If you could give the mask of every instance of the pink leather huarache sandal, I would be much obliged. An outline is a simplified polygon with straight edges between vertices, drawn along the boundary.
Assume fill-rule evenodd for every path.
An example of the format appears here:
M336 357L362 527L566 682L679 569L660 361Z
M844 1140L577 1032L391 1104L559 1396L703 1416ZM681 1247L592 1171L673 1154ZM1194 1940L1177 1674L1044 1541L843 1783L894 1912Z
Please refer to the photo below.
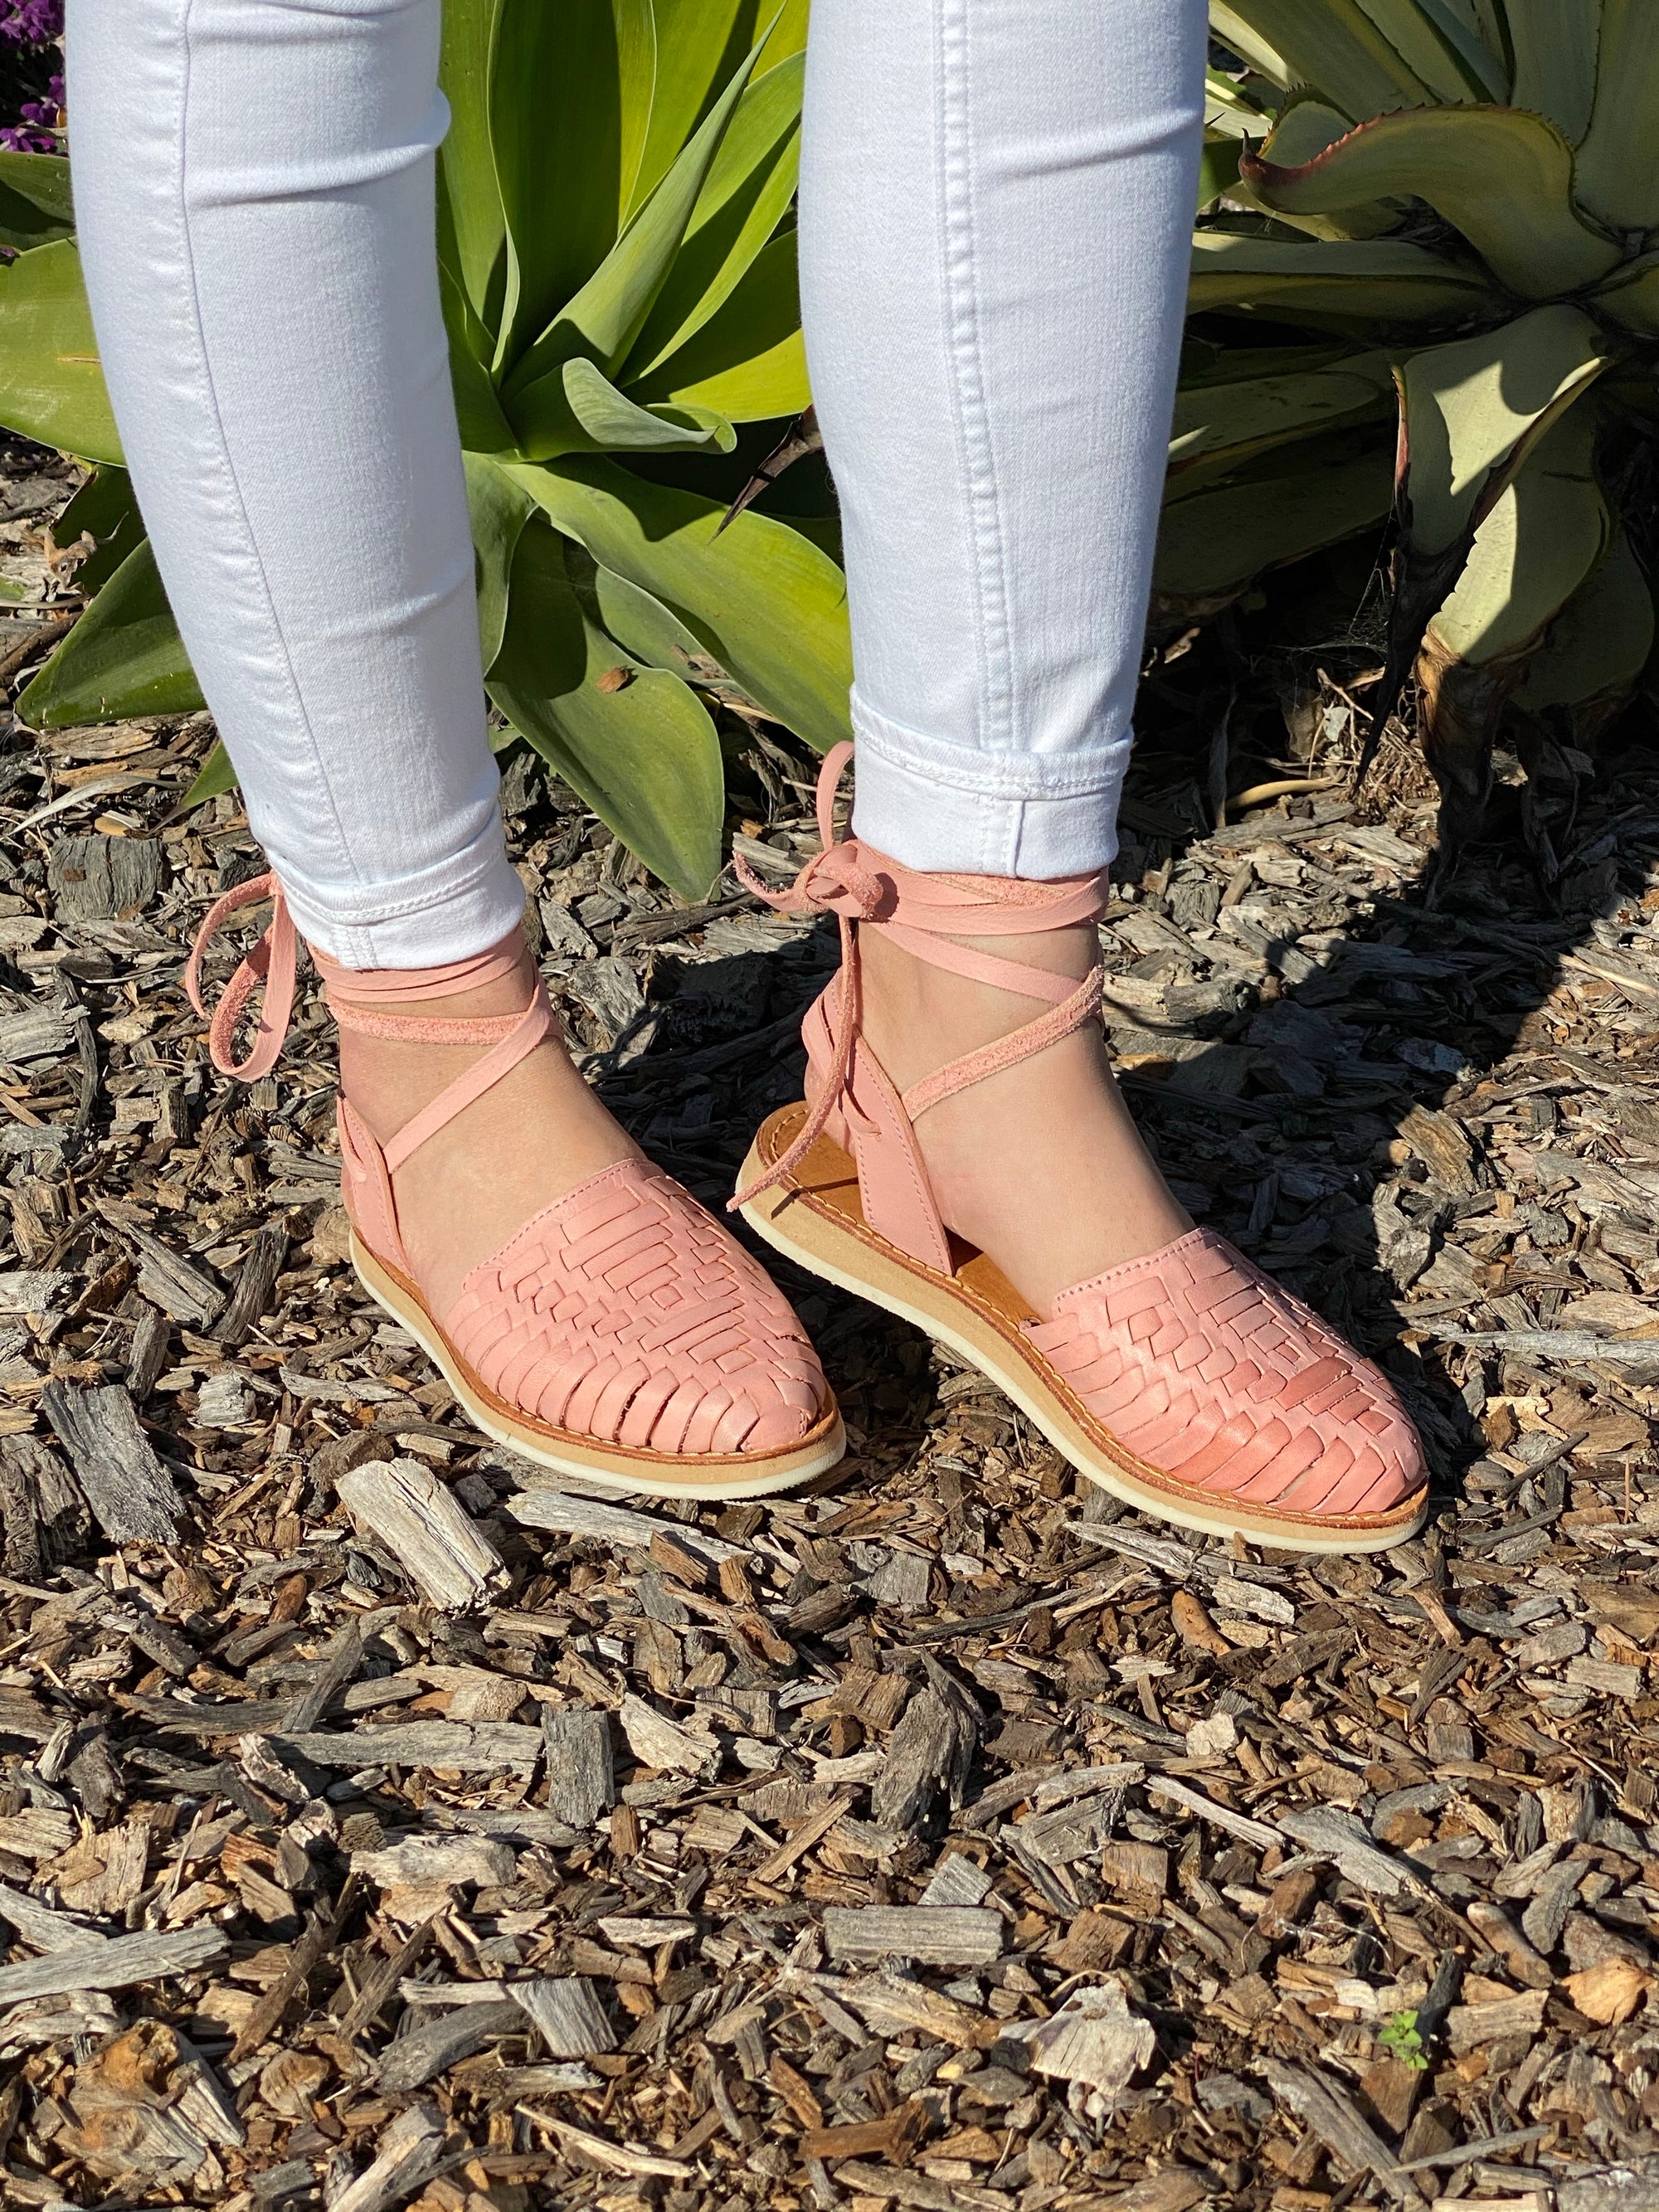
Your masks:
M625 1492L735 1499L788 1489L836 1464L846 1449L841 1417L814 1352L787 1301L757 1263L676 1182L647 1163L631 1159L599 1172L541 1211L466 1278L453 1311L440 1320L413 1277L398 1230L393 1176L415 1152L558 1029L540 979L520 1013L490 1018L415 1019L396 1012L400 1002L453 996L513 972L522 952L519 933L471 960L424 970L349 970L312 951L338 1024L378 1036L486 1048L482 1057L382 1147L343 1095L337 1104L343 1188L356 1272L375 1300L419 1342L480 1431L535 1462ZM199 1014L201 956L217 927L241 906L271 898L272 921L227 988L209 1024L211 1058L220 1072L252 1081L276 1064L295 998L297 935L274 876L236 886L206 915L186 972L186 988ZM256 1039L240 1064L233 1056L236 1025L256 985L266 985Z
M1427 1492L1419 1440L1386 1376L1212 1230L1203 1229L1061 1291L1047 1316L1032 1311L991 1261L951 1235L939 1215L913 1124L934 1103L1061 1040L1097 1013L1103 970L1080 985L956 942L959 938L1038 933L1097 916L1106 902L1105 874L1055 883L915 872L833 834L832 797L853 748L843 744L826 757L817 793L822 850L787 894L771 894L745 872L747 885L780 908L838 915L844 964L804 1023L812 1098L775 1111L757 1133L734 1201L757 1231L797 1263L917 1325L994 1380L1079 1471L1125 1502L1180 1527L1297 1551L1341 1553L1381 1551L1416 1532L1426 1517ZM858 942L865 927L889 930L917 958L1048 1003L1048 1011L996 1044L944 1067L901 1097L860 1035Z

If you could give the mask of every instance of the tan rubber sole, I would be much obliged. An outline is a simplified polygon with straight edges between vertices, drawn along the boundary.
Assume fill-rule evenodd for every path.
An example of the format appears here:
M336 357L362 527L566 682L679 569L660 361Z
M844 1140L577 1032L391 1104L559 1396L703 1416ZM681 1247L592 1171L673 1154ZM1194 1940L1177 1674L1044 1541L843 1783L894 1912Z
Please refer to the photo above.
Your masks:
M459 1356L426 1308L416 1286L369 1251L353 1233L349 1251L358 1279L380 1306L417 1340L475 1425L489 1437L538 1464L623 1495L736 1501L790 1490L836 1466L846 1451L846 1438L840 1411L833 1397L811 1431L788 1449L771 1453L674 1455L611 1445L532 1419L493 1393Z
M1286 1551L1347 1555L1382 1551L1418 1533L1428 1514L1427 1486L1386 1516L1302 1516L1203 1493L1179 1485L1131 1453L1098 1423L1032 1345L1019 1323L1035 1317L999 1271L981 1255L966 1252L955 1276L946 1277L888 1243L866 1225L860 1206L855 1164L830 1139L820 1136L792 1175L744 1205L741 1211L759 1236L798 1265L922 1329L994 1382L1079 1472L1124 1503L1187 1531L1249 1540ZM742 1186L770 1170L802 1123L806 1105L798 1103L773 1113L759 1131L742 1170Z

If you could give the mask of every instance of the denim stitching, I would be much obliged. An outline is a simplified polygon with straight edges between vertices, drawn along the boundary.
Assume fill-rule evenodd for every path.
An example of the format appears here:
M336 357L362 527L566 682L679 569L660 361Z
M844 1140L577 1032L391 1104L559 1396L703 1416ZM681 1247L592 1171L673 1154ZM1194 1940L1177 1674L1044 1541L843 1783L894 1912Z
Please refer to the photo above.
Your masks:
M300 726L310 744L314 769L348 872L362 886L317 738L312 727L274 597L248 514L234 462L205 337L191 234L187 185L191 58L190 30L193 0L184 0L178 18L180 60L179 108L179 235L193 325L198 374L209 401L219 447L219 459L241 524L244 544L259 579L272 631L282 659ZM356 957L345 964L373 965L373 929L360 924L353 935Z
M972 189L971 102L967 18L970 0L939 0L937 42L941 149L940 189L945 285L957 434L968 501L976 605L975 635L981 700L980 734L987 750L1006 750L1012 726L1012 675L1007 592L998 495L985 396ZM993 818L987 817L988 861L1002 857L988 849Z

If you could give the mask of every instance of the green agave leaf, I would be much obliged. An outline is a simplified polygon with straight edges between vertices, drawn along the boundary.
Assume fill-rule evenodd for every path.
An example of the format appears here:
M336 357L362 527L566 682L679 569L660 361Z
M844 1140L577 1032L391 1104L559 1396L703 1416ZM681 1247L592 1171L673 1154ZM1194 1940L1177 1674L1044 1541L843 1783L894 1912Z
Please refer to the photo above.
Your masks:
M675 259L617 380L625 386L648 374L719 312L772 236L794 195L799 160L799 118L805 58L797 56L750 83L739 102L713 163Z
M1283 471L1223 485L1166 507L1160 530L1152 587L1164 599L1205 600L1237 593L1261 572L1298 559L1382 523L1392 500L1391 453L1382 445L1355 454L1352 440L1344 439L1340 453L1324 441L1313 447L1297 447L1279 463Z
M1413 551L1430 557L1444 553L1479 524L1534 444L1598 377L1610 357L1610 348L1591 318L1569 305L1559 304L1534 309L1499 330L1415 354L1400 370L1402 468L1401 510Z
M191 809L236 787L238 781L237 773L221 740L216 740L201 769L180 803L180 811Z
M1209 16L1212 33L1232 52L1269 82L1285 90L1294 82L1294 75L1288 61L1264 38L1259 35L1245 15L1227 0L1210 0Z
M518 447L529 458L545 460L564 453L618 451L730 451L736 441L730 421L708 410L682 409L653 411L620 392L588 357L578 356L564 363L557 374L542 378L526 396L518 426Z
M498 654L505 632L513 560L524 526L538 510L529 495L492 459L470 453L463 454L471 528L474 544L482 665L487 677Z
M1583 207L1613 228L1644 230L1659 228L1659 163L1655 155L1655 133L1659 123L1659 18L1650 0L1601 0L1601 32L1593 108L1577 162L1577 195Z
M1593 294L1598 310L1622 326L1646 337L1659 338L1659 252L1656 250L1623 266Z
M99 362L76 246L65 240L26 252L0 273L0 422L31 438L89 461L120 464L122 453Z
M678 678L631 661L599 625L597 609L568 560L567 540L538 517L521 533L514 557L507 629L488 684L491 697L510 721L649 867L688 900L702 897L720 871L725 772L718 738L703 705Z
M626 652L641 662L692 681L712 684L730 680L698 640L658 599L611 570L595 564L592 580L593 598L602 627Z
M725 505L637 477L605 459L571 457L543 467L511 464L511 471L559 528L584 544L595 560L661 600L765 711L823 750L850 734L848 702L852 672L843 579L836 565L799 532L750 509L721 531Z
M1304 244L1207 229L1194 235L1188 312L1236 307L1262 311L1291 322L1333 320L1362 328L1465 321L1473 314L1498 307L1502 299L1475 274L1419 246L1393 240Z
M617 43L619 120L618 228L623 227L634 208L651 119L657 68L657 35L653 0L611 0Z
M502 411L489 369L495 340L468 299L453 222L450 196L445 173L439 170L436 198L438 274L441 305L448 343L449 364L460 438L464 448L486 453L512 452L518 442Z
M1512 696L1527 711L1538 714L1553 706L1580 707L1626 694L1636 685L1651 654L1656 629L1654 601L1646 574L1627 538L1620 531L1607 555L1553 622Z
M1358 356L1337 367L1268 375L1255 380L1209 384L1179 391L1176 401L1166 498L1181 500L1271 447L1330 430L1340 422L1358 423L1392 414L1394 392L1389 355L1381 350Z
M1531 647L1603 557L1611 535L1610 518L1592 465L1596 427L1591 410L1567 413L1536 445L1478 529L1467 566L1453 591L1429 623L1430 639L1443 656L1480 668L1510 659Z
M1546 298L1592 284L1617 264L1620 249L1580 222L1572 210L1573 155L1559 129L1542 117L1486 106L1422 109L1391 114L1365 124L1299 169L1279 169L1246 152L1240 172L1266 205L1291 213L1328 213L1367 199L1408 195L1425 200L1461 232L1509 289L1523 298Z
M556 424L562 417L564 403L558 375L565 362L577 354L592 354L610 372L626 358L669 272L720 143L757 58L751 52L665 178L599 266L519 363L503 386L509 415L536 453L542 418Z
M489 85L490 139L506 228L507 275L496 371L507 369L599 268L617 237L622 146L618 49L611 0L498 0Z
M1206 130L1201 151L1195 208L1200 214L1224 194L1233 190L1237 184L1240 140L1232 135L1212 134Z
M1352 126L1338 111L1314 96L1294 98L1282 113L1272 134L1260 149L1261 158L1275 167L1296 169L1312 161L1347 135ZM1312 235L1327 239L1369 238L1401 227L1402 210L1386 202L1372 202L1322 215L1299 215L1285 218ZM1266 208L1248 185L1240 185L1244 197Z
M1480 43L1449 12L1437 9L1435 0L1358 0L1358 3L1401 59L1439 100L1455 102L1471 100L1502 100L1505 88L1504 78Z
M624 219L636 212L672 166L722 82L722 66L741 33L739 16L755 12L741 0L644 0L652 19L650 76L625 84L630 139L637 131L638 154L623 204ZM742 52L753 43L752 30L738 51Z
M489 70L499 0L443 0L440 82L450 109L450 123L438 156L439 188L451 248L445 258L473 319L492 335L478 356L488 362L491 355L505 242L505 218L496 179L489 125Z
M171 612L149 544L146 538L127 556L16 703L17 714L28 727L39 729L198 711L204 704Z
M1467 15L1486 48L1504 70L1512 68L1512 50L1506 21L1507 0L1449 0L1449 4Z
M68 162L61 156L0 149L0 244L21 252L73 235L74 225Z
M1504 102L1508 97L1510 70L1507 48L1494 21L1484 23L1473 0L1414 0L1415 6L1428 21L1434 35L1455 56L1476 96ZM1389 21L1370 0L1361 2L1385 30ZM1413 60L1412 50L1402 38L1394 40L1405 59ZM1405 0L1387 0L1392 9L1405 4Z
M1435 96L1356 0L1228 0L1226 11L1284 59L1291 82L1310 86L1357 123L1389 110L1424 104Z
M795 234L788 230L775 239L763 251L720 310L652 374L633 387L632 396L641 401L714 408L732 421L763 420L799 413L811 401L799 315Z
M1598 43L1601 28L1602 0L1575 0L1565 7L1560 0L1504 0L1505 19L1515 58L1510 105L1544 114L1558 124L1571 143L1577 146L1589 127L1596 86Z
M108 465L92 471L53 526L54 542L65 550L89 534L97 549L76 570L76 586L87 599L95 596L144 534L129 477L125 470Z

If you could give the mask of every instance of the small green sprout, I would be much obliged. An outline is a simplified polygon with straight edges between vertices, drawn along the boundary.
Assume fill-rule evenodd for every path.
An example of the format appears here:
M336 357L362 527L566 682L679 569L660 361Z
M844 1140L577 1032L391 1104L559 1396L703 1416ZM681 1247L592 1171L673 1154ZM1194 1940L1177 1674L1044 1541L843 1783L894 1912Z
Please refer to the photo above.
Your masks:
M1418 2014L1415 2009L1403 2009L1392 2014L1381 2030L1377 2039L1382 2048L1404 2066L1413 2071L1425 2070L1429 2063L1417 2026Z

